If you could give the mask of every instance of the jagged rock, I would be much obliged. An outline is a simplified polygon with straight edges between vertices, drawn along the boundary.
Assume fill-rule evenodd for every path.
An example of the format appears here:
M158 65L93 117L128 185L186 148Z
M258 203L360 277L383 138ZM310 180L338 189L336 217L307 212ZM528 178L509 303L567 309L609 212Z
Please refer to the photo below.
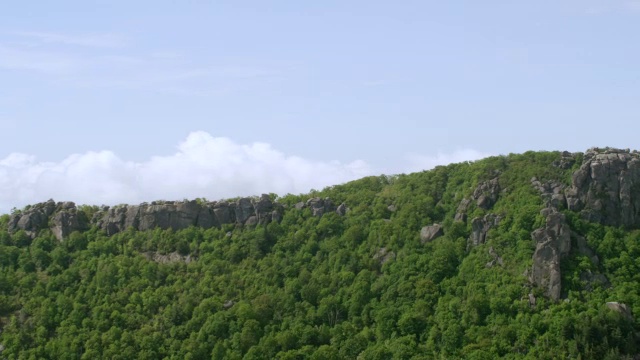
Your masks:
M434 224L432 225L423 227L421 230L420 235L421 242L424 244L425 243L432 241L437 238L444 235L443 228L440 224Z
M254 226L258 225L259 221L257 216L253 215L255 216L251 216L246 220L244 225L249 226Z
M147 252L143 254L148 260L164 264L179 262L183 262L187 264L194 260L190 255L182 255L177 252L173 252L168 254L160 254L156 252Z
M305 203L303 202L299 202L294 205L294 208L298 210L302 210L305 206Z
M396 206L392 204L393 205L390 205L386 208L391 212L395 212L397 210Z
M236 218L236 222L240 224L244 224L247 220L251 216L255 215L255 211L252 203L250 198L240 198L236 203L235 210Z
M489 262L486 265L487 268L491 268L497 264L498 265L503 266L504 263L502 258L496 253L495 249L491 246L489 249L489 253L492 257L493 259Z
M494 205L498 198L500 191L500 187L498 177L490 180L480 183L473 193L473 197L476 201L477 206L483 209L488 210Z
M201 211L201 206L195 201L188 201L186 202L174 202L158 203L150 205L142 205L138 206L137 215L132 215L136 213L134 205L131 208L131 212L127 214L127 219L131 221L131 225L142 231L149 230L156 228L166 229L170 228L174 230L184 229L190 226L195 226L199 215ZM137 219L133 218L135 216L139 217ZM132 216L131 220L128 216Z
M579 211L582 217L588 220L611 226L640 227L640 154L626 150L607 148L591 148L584 155L583 162L579 170L575 171L572 177L572 187L565 192L568 209L575 211Z
M472 227L472 231L469 238L470 245L476 246L485 243L486 241L487 234L492 227L498 226L500 221L503 217L493 214L488 214L481 218L474 218L471 223Z
M576 159L576 154L573 154L567 151L563 151L561 155L561 159L553 162L552 165L553 166L566 170L566 169L570 169L575 163Z
M611 309L613 311L620 313L626 319L632 322L634 322L635 321L633 316L628 306L625 304L617 302L607 302L606 304L607 308Z
M69 236L73 231L83 231L88 229L88 222L85 215L77 211L75 204L71 202L63 203L57 213L52 217L51 224L51 229L55 237L60 241Z
M334 210L332 202L329 198L322 199L317 197L313 197L307 201L306 206L310 208L313 216L319 217L326 213Z
M228 202L224 201L214 204L213 211L217 220L219 224L230 224L235 222L235 209L230 206Z
M567 202L564 194L565 192L566 186L556 181L548 181L542 184L538 179L534 177L531 181L532 186L540 192L546 207L553 207L557 209L564 208Z
M272 210L271 217L273 222L280 222L282 219L282 215L280 211L274 210L273 212Z
M345 204L343 203L342 203L337 207L336 212L337 214L341 216L345 216L347 211L347 208Z
M38 231L47 227L49 218L54 212L57 206L55 202L51 199L46 202L33 205L26 209L22 212L11 215L8 225L9 232L13 233L17 231L22 230L33 239L37 235Z
M535 284L543 288L547 296L556 301L560 299L561 293L561 279L560 262L561 258L569 254L571 247L571 231L565 220L565 216L554 209L543 209L541 213L546 217L546 223L544 227L533 231L531 235L536 244L536 248L533 257L533 262L530 280Z
M390 251L385 247L379 249L373 257L374 260L378 260L378 262L382 265L391 260L396 259L396 254L392 251Z
M268 194L262 194L259 200L255 201L254 205L254 210L257 222L257 223L262 224L267 224L273 220L273 215L274 207L273 203L270 198Z
M529 304L531 307L535 307L536 303L536 299L534 295L531 293L529 293L528 296Z

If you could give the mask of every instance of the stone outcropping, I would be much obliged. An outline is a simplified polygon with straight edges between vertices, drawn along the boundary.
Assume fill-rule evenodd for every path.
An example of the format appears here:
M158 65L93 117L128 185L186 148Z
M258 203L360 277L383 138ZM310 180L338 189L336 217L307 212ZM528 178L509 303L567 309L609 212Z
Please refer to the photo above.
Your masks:
M58 240L61 240L69 235L72 231L80 231L88 229L89 225L89 221L83 213L77 210L76 205L72 202L56 202L51 199L46 202L36 204L27 208L23 211L14 214L10 216L8 227L9 232L14 233L22 229L30 237L35 237L39 231L46 228L50 228Z
M477 186L470 198L463 198L457 207L454 220L457 221L466 222L467 218L467 212L474 201L477 207L487 210L491 209L498 199L501 190L498 177L495 178L482 182Z
M396 256L395 252L391 251L385 247L381 247L376 253L373 257L373 259L378 261L380 265L384 265L386 263L391 260L395 260Z
M423 244L435 240L435 239L444 235L443 228L440 224L432 224L434 225L426 226L421 229L420 236L421 241Z
M609 148L592 148L585 153L581 167L572 175L572 185L565 193L568 210L580 212L583 218L609 226L640 227L640 152Z
M561 282L560 259L568 255L571 249L571 231L565 220L564 215L551 208L547 208L542 210L541 214L546 217L546 223L544 227L533 231L531 235L536 244L536 248L533 257L533 262L530 280L535 284L543 288L547 296L554 300L560 299L561 293Z
M625 304L617 302L607 302L606 305L610 310L620 313L625 319L631 322L634 322L634 318L629 307Z
M502 218L501 216L494 214L488 214L483 217L474 218L471 223L472 230L469 239L469 244L475 246L486 243L487 238L487 234L489 230L499 225Z
M49 201L33 205L11 215L7 229L12 233L22 230L33 239L40 230L49 229L61 241L75 231L84 231L95 225L105 231L109 236L131 228L142 231L158 228L178 230L194 226L205 228L220 227L224 225L250 226L265 225L271 222L280 222L285 208L265 194L257 198L241 198L234 201L202 202L194 201L157 201L135 205L104 206L94 213L92 219L88 219L84 212L79 210L74 203ZM302 203L302 207L309 207L314 216L321 216L330 211L334 211L341 215L345 215L349 209L342 203L336 208L330 199L311 198L306 203Z
M225 201L201 203L194 201L158 201L147 204L117 206L105 209L96 215L96 225L104 230L109 236L131 227L141 231L150 230L155 228L179 230L192 226L196 226L204 228L218 227L228 224L234 224L248 226L254 226L280 220L283 209L280 205L272 202L268 195L264 194L258 199L247 198L241 198L234 202Z

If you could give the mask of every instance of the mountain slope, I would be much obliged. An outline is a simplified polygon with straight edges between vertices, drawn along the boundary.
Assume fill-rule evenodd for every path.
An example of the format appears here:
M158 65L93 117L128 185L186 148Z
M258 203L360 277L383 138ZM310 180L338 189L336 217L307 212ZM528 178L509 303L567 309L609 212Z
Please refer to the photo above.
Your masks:
M415 174L366 178L305 195L269 196L213 202L207 200L167 202L105 208L50 202L34 205L0 219L0 303L2 356L7 358L96 359L164 358L187 359L349 359L419 359L460 358L477 359L630 358L639 352L639 323L632 315L640 313L640 153L606 148L589 150L585 153L536 152L488 158L477 162L454 164Z

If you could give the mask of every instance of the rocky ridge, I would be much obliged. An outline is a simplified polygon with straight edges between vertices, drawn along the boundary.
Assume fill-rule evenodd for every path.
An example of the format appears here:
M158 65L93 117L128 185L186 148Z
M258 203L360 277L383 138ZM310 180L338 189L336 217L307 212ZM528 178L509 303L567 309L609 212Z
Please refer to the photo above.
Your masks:
M102 206L90 219L72 202L56 202L51 200L28 207L23 211L10 215L8 230L13 233L22 230L33 239L41 229L50 229L58 240L63 240L75 231L83 231L95 226L103 230L110 236L123 231L131 227L140 231L150 230L155 228L179 230L194 226L205 228L220 227L224 225L249 226L265 225L273 221L277 222L281 221L285 206L272 200L266 193L257 198L241 198L235 201L200 202L195 200L187 201L157 201L135 205ZM344 203L335 208L330 199L312 198L306 202L295 205L297 209L310 208L313 216L321 216L326 213L334 211L343 216L348 210Z

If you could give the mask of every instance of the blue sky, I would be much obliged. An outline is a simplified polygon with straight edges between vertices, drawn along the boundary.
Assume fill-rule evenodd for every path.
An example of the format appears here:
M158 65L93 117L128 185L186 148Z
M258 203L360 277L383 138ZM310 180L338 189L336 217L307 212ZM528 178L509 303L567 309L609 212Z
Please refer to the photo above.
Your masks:
M129 202L190 196L225 197L265 191L300 192L369 174L413 171L452 161L472 160L487 155L543 149L581 151L594 145L636 148L640 110L640 1L617 0L501 1L385 1L188 1L95 1L11 2L0 13L0 193L0 210L50 198L95 203ZM171 168L180 168L184 176L170 176ZM160 181L143 182L153 174L164 179ZM205 159L218 159L214 166Z

